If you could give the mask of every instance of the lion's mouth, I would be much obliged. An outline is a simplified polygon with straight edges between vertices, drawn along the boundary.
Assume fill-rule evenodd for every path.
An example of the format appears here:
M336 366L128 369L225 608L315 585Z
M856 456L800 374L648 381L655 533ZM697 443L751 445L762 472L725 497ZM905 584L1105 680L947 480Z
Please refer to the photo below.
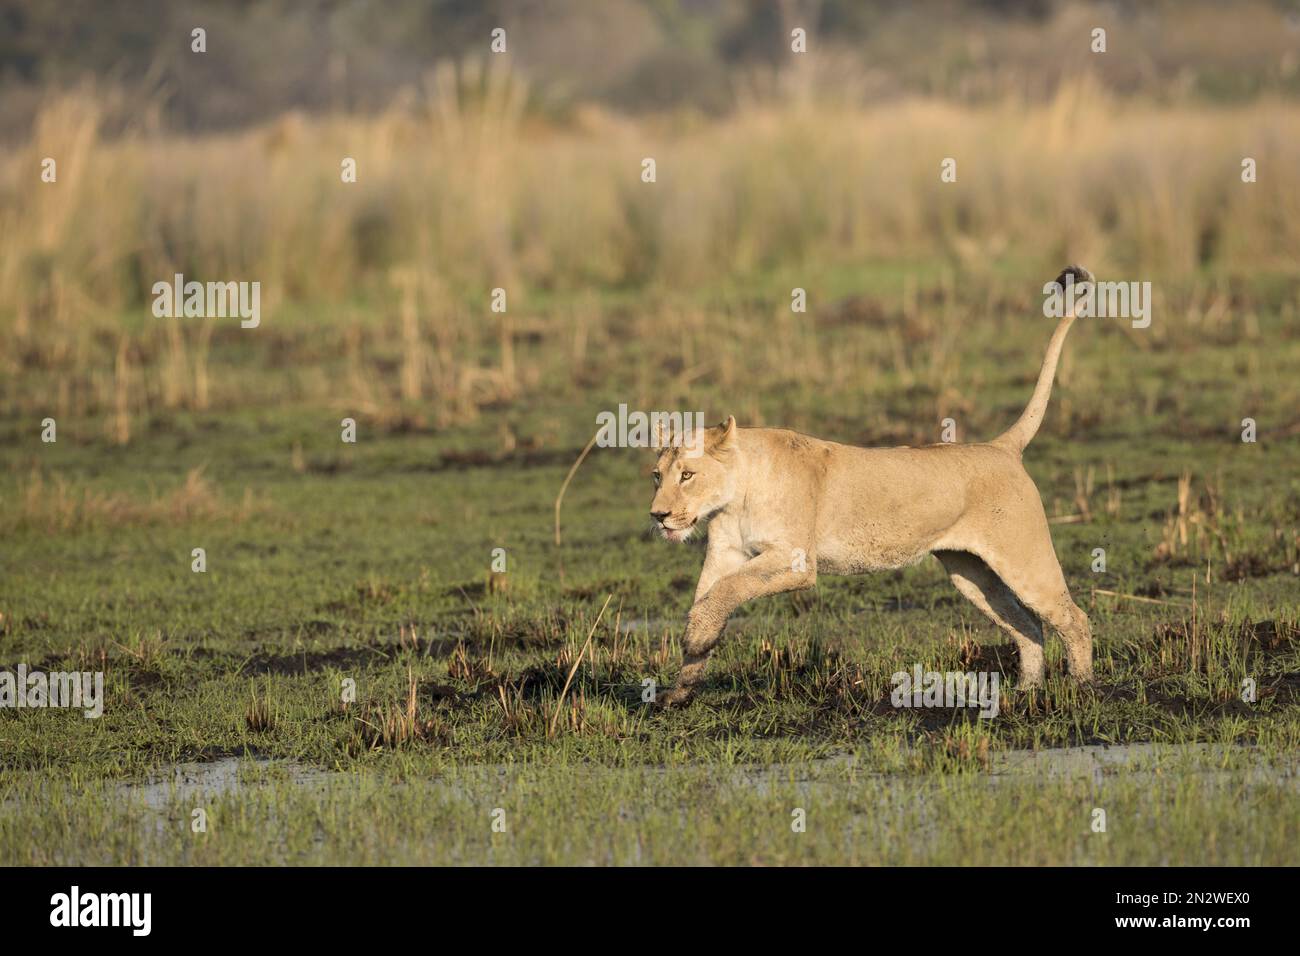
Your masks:
M693 530L699 520L697 516L681 527L673 527L664 522L660 524L660 530L665 539L672 541L681 541L686 539Z

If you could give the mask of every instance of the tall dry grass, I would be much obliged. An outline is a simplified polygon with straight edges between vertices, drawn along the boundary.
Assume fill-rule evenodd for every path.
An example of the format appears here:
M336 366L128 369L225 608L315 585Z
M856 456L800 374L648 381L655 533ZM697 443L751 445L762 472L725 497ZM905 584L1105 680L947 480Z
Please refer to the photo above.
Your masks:
M143 133L106 142L96 134L101 106L86 95L52 101L29 144L0 163L0 313L30 323L53 309L115 309L147 300L149 284L178 271L197 278L259 278L271 309L281 301L343 300L398 266L437 276L454 295L500 286L555 290L655 282L679 286L819 255L946 257L975 262L998 250L1079 251L1100 265L1167 274L1213 265L1229 269L1295 261L1300 241L1300 199L1287 174L1300 160L1300 107L1282 101L1231 108L1153 106L1112 99L1086 78L1066 85L1049 104L1006 103L983 108L917 100L870 108L755 103L731 118L712 123L631 122L590 110L567 129L533 128L523 118L524 85L507 72L443 67L426 92L378 116L308 120L295 116L239 134L180 139ZM1238 175L1244 155L1258 160L1261 181L1246 189ZM638 179L643 156L656 157L660 181L649 186ZM945 156L958 160L958 183L941 185L938 165ZM59 160L58 184L40 183L40 159ZM358 161L359 183L339 182L343 157Z
M0 158L0 369L17 379L30 370L90 372L56 398L62 411L109 411L112 440L130 441L132 416L149 409L207 408L215 401L206 365L213 323L156 321L148 313L151 285L181 271L189 280L260 280L264 324L288 303L356 305L357 326L340 346L349 357L350 407L384 406L362 352L395 352L399 400L438 399L439 415L451 420L520 391L509 329L486 321L489 289L504 287L514 303L545 292L578 297L571 337L578 362L588 350L592 294L607 290L690 290L809 262L938 261L956 274L978 275L1008 262L1035 276L1050 276L1064 260L1084 260L1097 274L1139 280L1294 269L1300 258L1300 195L1291 172L1300 167L1300 105L1278 101L1223 108L1114 100L1086 77L1066 84L1047 104L1012 100L981 108L921 99L863 108L809 96L750 99L738 113L722 120L649 119L635 123L591 108L563 127L539 122L525 113L526 87L517 75L472 64L439 67L422 90L377 116L311 119L295 116L239 133L177 139L149 126L109 140L98 133L105 106L87 92L50 101L26 146ZM1247 155L1258 162L1259 182L1242 184L1239 164ZM58 161L58 183L40 182L41 158ZM957 183L940 183L940 162L957 159ZM339 181L344 157L357 160L358 183ZM656 158L658 182L641 182L641 159ZM135 331L123 332L123 313L140 316ZM666 318L691 330L699 315ZM940 355L930 377L943 379Z

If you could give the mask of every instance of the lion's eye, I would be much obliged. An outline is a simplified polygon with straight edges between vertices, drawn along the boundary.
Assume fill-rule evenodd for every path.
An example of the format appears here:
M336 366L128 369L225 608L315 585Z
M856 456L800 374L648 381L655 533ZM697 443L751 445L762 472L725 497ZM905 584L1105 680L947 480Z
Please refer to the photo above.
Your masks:
M680 478L681 482L686 482L694 476L694 473L689 471L683 471Z
M662 476L660 472L656 471L651 474L656 485L660 484Z

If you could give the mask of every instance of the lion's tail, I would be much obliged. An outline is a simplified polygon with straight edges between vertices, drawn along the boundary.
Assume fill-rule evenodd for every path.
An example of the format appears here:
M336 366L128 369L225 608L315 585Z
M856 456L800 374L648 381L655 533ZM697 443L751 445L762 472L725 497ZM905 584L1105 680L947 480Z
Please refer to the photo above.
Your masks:
M1037 433L1045 414L1061 352L1068 332L1075 318L1074 311L1067 302L1065 312L1049 342L1034 391L1022 415L1007 431L993 440L993 444L1021 453ZM1070 265L1055 280L1064 289L1068 278L1076 285L1094 282L1094 278L1088 270L1080 266Z

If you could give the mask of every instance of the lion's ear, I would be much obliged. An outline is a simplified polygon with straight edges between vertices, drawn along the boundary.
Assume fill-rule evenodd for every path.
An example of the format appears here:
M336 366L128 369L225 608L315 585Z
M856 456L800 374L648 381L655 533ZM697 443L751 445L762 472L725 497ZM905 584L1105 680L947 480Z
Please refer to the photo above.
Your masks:
M717 426L717 433L712 436L709 445L709 451L716 455L728 453L734 448L737 428L735 417L729 415L726 421Z

